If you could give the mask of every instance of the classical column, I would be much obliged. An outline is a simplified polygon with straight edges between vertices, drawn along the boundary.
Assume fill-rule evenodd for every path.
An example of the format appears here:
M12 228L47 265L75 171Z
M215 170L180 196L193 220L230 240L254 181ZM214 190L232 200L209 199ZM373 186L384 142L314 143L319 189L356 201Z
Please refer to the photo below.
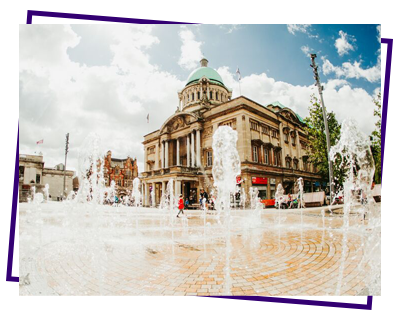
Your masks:
M286 152L286 148L283 135L283 124L281 123L280 122L279 127L280 140L281 150L281 167L285 167L285 165L284 160L286 156L285 157Z
M296 136L296 146L298 162L298 169L301 170L302 170L301 157L301 146L299 137L299 133L297 129L295 132Z
M187 137L187 167L190 167L190 138L188 134Z
M192 155L191 159L191 163L192 167L195 167L195 157L194 140L194 134L192 130L191 135L191 155Z
M155 170L161 169L159 167L160 154L158 153L160 152L159 149L159 142L157 142L156 146L156 150L155 153L156 151L155 163L156 161L155 166Z
M176 161L176 165L179 166L180 164L180 142L178 137L176 140L177 148Z
M161 144L161 168L164 168L165 166L165 162L164 159L165 161L164 153L165 155L164 145L164 141L162 141Z
M175 192L174 192L176 197L180 197L179 196L181 193L181 181L175 181Z
M167 139L165 142L165 168L168 168L169 166L169 142Z
M148 185L145 181L144 186L144 198L143 202L144 202L143 204L146 208L148 205Z
M151 205L151 207L155 207L156 205L156 199L155 201L156 196L155 191L156 193L155 186L155 182L152 182L152 191L154 194L154 200L153 198L150 193Z
M201 159L200 136L200 131L198 128L196 131L196 163L197 167L201 167Z
M148 162L147 164L148 158L148 149L149 148L145 147L144 152L144 166L145 172L148 171Z
M162 197L165 193L165 188L166 184L165 181L162 181L162 188L161 192L162 190L162 195L161 195Z

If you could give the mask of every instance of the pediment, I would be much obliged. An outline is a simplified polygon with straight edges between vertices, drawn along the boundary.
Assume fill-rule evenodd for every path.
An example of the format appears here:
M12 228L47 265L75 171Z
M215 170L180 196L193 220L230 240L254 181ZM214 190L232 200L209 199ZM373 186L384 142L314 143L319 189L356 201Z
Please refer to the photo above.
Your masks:
M299 122L297 116L296 116L291 112L287 110L284 110L280 112L281 116L282 116L286 119L296 123Z
M193 114L187 113L179 113L174 115L168 119L166 121L163 125L160 130L161 134L166 133L171 133L178 130L188 127L191 123L197 120L197 119Z

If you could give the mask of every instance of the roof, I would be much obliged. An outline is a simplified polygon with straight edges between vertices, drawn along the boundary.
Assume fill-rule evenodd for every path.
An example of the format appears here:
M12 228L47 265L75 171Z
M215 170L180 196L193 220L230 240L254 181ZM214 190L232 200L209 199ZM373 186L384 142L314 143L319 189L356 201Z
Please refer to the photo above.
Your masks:
M205 77L211 81L214 81L219 84L224 85L222 78L217 71L209 67L200 67L192 72L189 76L187 80L186 86L190 84L198 81L203 77Z
M271 105L275 107L280 107L278 108L285 109L283 108L291 109L289 108L288 108L279 102L280 101L277 101L273 102L267 105ZM301 123L306 124L303 118L297 113L295 113L298 119Z

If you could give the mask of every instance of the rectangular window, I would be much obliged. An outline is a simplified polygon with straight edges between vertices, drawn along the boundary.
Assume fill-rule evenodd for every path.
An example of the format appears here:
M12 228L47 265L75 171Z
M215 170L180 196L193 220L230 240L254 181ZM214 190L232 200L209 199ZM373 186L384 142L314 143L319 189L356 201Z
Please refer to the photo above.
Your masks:
M269 133L268 127L266 126L262 126L262 133L268 135Z
M258 148L257 146L253 146L253 160L254 162L258 162Z
M295 145L295 136L291 136L291 139L292 145Z
M192 101L194 101L194 93L192 93Z
M23 178L24 176L24 166L19 166L19 178Z
M40 177L41 179L40 175L41 174L36 174L36 184L40 184Z
M218 100L218 91L216 94L216 100Z
M197 99L200 100L200 92L197 92Z
M258 123L251 121L250 120L251 130L259 131L258 130Z
M275 138L277 138L277 131L275 130L272 131L272 136Z
M265 148L264 149L264 162L265 164L269 164L269 149Z
M207 151L207 166L212 166L212 153L211 151Z
M213 99L213 92L211 90L210 95L210 100Z

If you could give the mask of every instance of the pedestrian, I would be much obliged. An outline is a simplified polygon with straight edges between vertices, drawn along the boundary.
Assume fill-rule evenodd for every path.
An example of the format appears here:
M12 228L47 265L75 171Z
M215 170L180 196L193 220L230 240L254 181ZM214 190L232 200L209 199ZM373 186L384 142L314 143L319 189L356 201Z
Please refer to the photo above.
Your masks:
M180 194L178 202L178 207L179 211L177 215L178 219L179 217L179 216L181 213L184 214L183 208L184 210L184 204L182 196L182 194Z

